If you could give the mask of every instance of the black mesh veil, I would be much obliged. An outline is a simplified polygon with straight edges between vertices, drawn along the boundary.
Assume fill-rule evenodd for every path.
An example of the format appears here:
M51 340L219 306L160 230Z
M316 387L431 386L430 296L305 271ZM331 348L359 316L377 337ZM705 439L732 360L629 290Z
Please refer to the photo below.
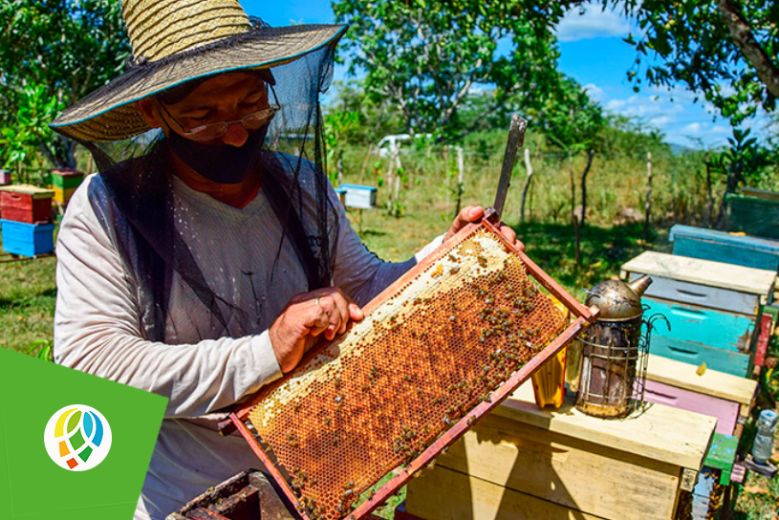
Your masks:
M163 340L173 273L177 273L222 325L226 325L226 316L242 312L212 290L184 240L174 224L169 142L158 129L123 142L99 143L82 143L90 150L102 174L93 178L89 188L90 201L100 221L117 237L115 241L128 268L136 276L142 313L142 327L149 340ZM325 160L320 95L326 91L331 81L335 41L290 62L271 68L274 85L268 85L270 101L276 98L280 108L270 124L263 146L256 150L256 174L261 176L261 188L283 230L272 270L276 270L279 256L285 241L289 241L305 274L309 290L331 285L338 230L338 217L329 188Z

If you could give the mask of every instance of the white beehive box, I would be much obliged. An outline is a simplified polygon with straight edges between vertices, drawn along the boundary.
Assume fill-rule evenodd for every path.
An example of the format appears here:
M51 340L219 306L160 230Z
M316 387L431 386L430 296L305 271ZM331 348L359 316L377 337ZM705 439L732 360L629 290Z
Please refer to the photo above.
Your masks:
M369 209L376 207L376 197L377 189L371 186L352 184L342 184L337 191L341 191L345 192L345 196L344 200L346 208Z

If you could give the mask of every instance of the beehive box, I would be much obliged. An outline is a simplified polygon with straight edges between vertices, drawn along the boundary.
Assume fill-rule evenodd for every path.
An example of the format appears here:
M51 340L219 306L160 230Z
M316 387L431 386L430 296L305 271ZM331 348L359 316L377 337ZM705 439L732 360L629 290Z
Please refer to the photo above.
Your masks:
M368 514L438 453L459 436L568 342L592 315L562 290L520 251L513 249L487 221L468 227L384 291L366 307L367 319L355 325L345 336L314 351L293 373L262 391L232 416L235 424L300 514L308 518L339 518L351 513L358 518ZM568 317L556 307L553 296L566 304L577 318L569 326Z
M261 472L256 470L246 470L209 489L183 506L180 510L167 516L166 520L256 520L261 518L284 519L288 518L284 504L275 492L272 486Z
M621 419L602 419L586 415L573 407L570 400L558 411L538 410L529 384L525 384L436 460L436 466L410 482L407 488L406 511L410 514L428 520L467 518L476 520L511 519L523 520L560 519L668 520L674 518L682 491L692 491L714 430L715 418L658 404L649 405L644 410Z
M720 231L681 225L675 225L670 229L669 238L673 243L673 254L722 262L775 271L779 268L779 241L727 233Z
M57 203L61 205L67 205L75 192L78 188L59 188L55 186L53 189L53 200Z
M343 184L338 188L345 193L344 198L345 207L360 209L370 209L376 206L376 198L377 190L375 187L362 185L350 184Z
M742 194L726 194L726 199L728 207L728 228L732 231L740 231L755 236L774 239L779 239L779 193L762 190L745 189Z
M54 224L29 224L21 222L0 219L0 230L2 234L2 240L3 250L8 253L18 255L30 257L51 253L54 249L53 238Z
M29 223L45 223L50 221L52 217L52 191L28 185L12 185L0 187L0 216L6 220Z
M54 169L51 173L51 183L53 188L58 188L61 190L75 189L80 185L84 178L84 174L73 169Z
M651 275L653 282L644 293L647 296L741 314L754 318L758 316L761 306L769 303L773 297L776 276L773 270L758 269L719 261L715 261L650 251L646 251L621 266L622 278L631 281L645 274Z
M704 363L711 369L742 377L748 377L752 370L754 355L756 321L752 318L739 314L724 312L646 296L642 301L647 307L645 316L651 316L656 314L665 316L670 324L670 329L660 322L653 329L650 346L650 353L667 357L698 366Z
M665 397L672 401L665 404L678 405L676 390L666 390L669 387L704 396L714 401L706 400L690 403L689 410L721 417L724 424L734 425L730 431L720 430L720 422L718 422L718 431L725 434L740 434L740 427L748 418L756 397L757 381L715 370L708 367L702 372L698 366L651 354L648 356L647 375L647 384L656 383L663 386Z

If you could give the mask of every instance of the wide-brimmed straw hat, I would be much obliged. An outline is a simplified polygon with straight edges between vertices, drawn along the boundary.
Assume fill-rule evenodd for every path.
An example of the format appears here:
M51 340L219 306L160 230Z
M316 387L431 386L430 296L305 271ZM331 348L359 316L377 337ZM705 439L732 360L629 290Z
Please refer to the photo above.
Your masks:
M234 70L267 68L287 63L336 41L347 30L345 25L302 25L274 28L252 22L236 0L123 0L122 11L133 53L127 72L84 98L66 110L50 126L58 132L83 141L110 141L124 139L150 130L134 106L134 102L196 79Z

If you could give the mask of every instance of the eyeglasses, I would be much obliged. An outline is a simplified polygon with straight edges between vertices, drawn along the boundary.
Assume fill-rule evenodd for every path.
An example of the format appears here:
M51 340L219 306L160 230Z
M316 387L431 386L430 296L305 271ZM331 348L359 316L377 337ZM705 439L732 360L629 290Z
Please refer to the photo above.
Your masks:
M254 130L260 128L269 122L280 109L280 105L272 105L264 109L249 113L237 120L215 122L197 126L187 130L173 117L163 103L159 103L162 109L176 126L176 130L183 136L196 141L209 141L220 138L225 135L230 125L240 123L247 130Z

